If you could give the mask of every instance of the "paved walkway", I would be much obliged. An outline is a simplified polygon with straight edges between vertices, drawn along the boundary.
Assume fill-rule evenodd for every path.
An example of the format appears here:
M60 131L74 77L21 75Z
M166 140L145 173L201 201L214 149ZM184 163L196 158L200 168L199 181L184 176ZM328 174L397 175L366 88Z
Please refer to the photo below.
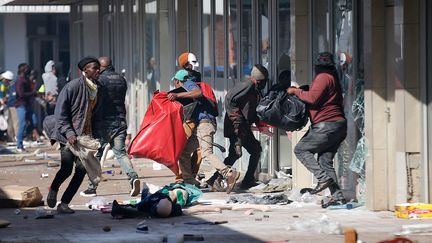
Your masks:
M353 227L358 231L360 239L365 242L375 242L394 238L393 233L400 231L402 225L409 224L421 224L432 223L432 220L409 220L395 218L392 212L370 212L363 207L350 210L326 210L315 204L308 204L272 205L272 212L255 212L251 215L247 215L242 211L224 211L220 213L203 213L192 216L185 216L165 219L114 219L108 214L104 214L99 211L92 211L84 205L94 198L87 198L76 195L71 204L76 213L72 215L57 215L52 219L34 219L35 208L23 208L17 216L14 209L0 209L0 218L11 222L9 227L0 229L0 242L120 242L162 242L165 237L170 242L181 242L180 237L185 234L195 235L195 240L203 238L205 242L344 242L344 235L333 235L316 232L324 226L313 222L327 217L330 222L339 222L342 227ZM48 187L59 167L47 167L47 162L59 157L58 152L49 147L41 147L38 155L46 151L48 156L37 157L33 154L16 156L0 155L0 186L11 185L19 185L38 186L45 199ZM110 201L114 199L124 200L131 199L128 194L129 188L126 175L120 173L120 168L104 168L104 170L115 170L115 175L106 175L108 180L102 183L98 190L98 196ZM153 170L151 161L140 159L133 162L142 180L154 185L162 186L172 181L173 177L168 169ZM202 201L222 202L229 197L224 193L205 192ZM229 221L219 225L194 225L184 224L196 220L204 220L209 222L220 221ZM136 226L141 220L146 220L149 230L148 234L136 233ZM431 242L428 235L409 235L410 239L420 242ZM308 224L312 227L307 231L297 230L301 225L304 229ZM86 181L80 186L83 191L87 185ZM42 173L48 173L48 178L41 178ZM60 196L64 189L64 185L60 190ZM103 228L111 230L106 233Z

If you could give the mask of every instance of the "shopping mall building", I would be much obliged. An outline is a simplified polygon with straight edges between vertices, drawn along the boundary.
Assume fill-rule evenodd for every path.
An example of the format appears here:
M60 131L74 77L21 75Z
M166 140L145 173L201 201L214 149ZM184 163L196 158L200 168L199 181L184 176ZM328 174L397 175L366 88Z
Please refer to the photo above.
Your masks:
M290 70L293 81L300 85L311 83L313 76L313 60L317 53L324 51L334 52L339 70L344 96L345 115L348 121L348 135L335 158L335 162L340 182L347 196L365 200L368 208L374 210L392 209L395 204L401 202L430 202L432 195L432 103L432 2L425 0L176 0L88 0L84 1L68 0L15 0L2 7L3 24L10 13L6 8L21 5L56 5L69 6L69 60L72 76L77 76L76 64L78 60L87 55L112 57L117 71L124 73L129 83L128 99L129 125L135 135L155 90L168 91L171 86L171 78L177 69L176 62L178 55L186 51L196 54L204 80L213 86L222 111L225 93L250 73L252 65L259 62L268 68L272 84L278 83L278 74L285 70ZM265 179L274 176L276 171L292 171L294 187L305 187L314 183L313 177L295 157L292 151L296 143L308 128L299 131L291 133L275 129L273 137L255 134L262 144L263 150L258 176ZM217 142L224 145L227 141L223 137L223 111L218 120ZM237 167L243 171L247 168L247 155ZM0 25L4 34L10 26ZM8 62L4 56L0 64ZM218 152L221 157L226 155Z

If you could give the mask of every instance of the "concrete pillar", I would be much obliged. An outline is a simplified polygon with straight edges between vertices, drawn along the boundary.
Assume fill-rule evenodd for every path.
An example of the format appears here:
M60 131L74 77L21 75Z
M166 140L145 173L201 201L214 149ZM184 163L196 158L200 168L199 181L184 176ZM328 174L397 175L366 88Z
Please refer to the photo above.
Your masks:
M292 19L291 34L291 42L293 49L292 58L291 60L293 81L296 81L299 85L308 84L311 82L311 76L309 71L312 64L311 60L309 60L310 54L309 42L310 38L309 26L311 25L309 15L309 1L297 0L293 0L291 6ZM296 157L293 153L292 156L293 160L292 164L293 174L293 187L296 188L310 187L313 182L313 176ZM292 141L293 146L292 151L294 151L294 147L306 132L308 128L307 126L302 130L297 132L293 132Z
M411 188L412 200L418 202L420 198L420 164L419 160L422 142L420 85L419 64L420 60L419 39L419 0L409 1L395 1L393 5L384 0L365 0L364 5L364 40L365 80L365 128L369 154L366 164L366 206L373 210L382 210L393 209L395 204L408 201L410 197L407 192Z
M387 124L388 120L387 105L386 101L387 97L386 86L386 72L385 68L386 64L385 48L386 50L385 34L385 0L365 0L363 5L364 19L364 44L363 49L364 53L365 83L365 89L364 94L365 98L365 132L368 147L369 155L366 161L366 205L369 209L376 210L384 210L388 208L388 192L387 188L388 178L388 161L387 157L388 143Z

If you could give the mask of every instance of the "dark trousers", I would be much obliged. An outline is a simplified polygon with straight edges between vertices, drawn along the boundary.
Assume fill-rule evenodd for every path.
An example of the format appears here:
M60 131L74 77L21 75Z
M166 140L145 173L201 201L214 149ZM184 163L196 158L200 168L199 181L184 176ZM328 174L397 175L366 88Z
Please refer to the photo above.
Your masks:
M72 173L74 162L75 164L75 172L60 201L68 205L78 190L86 174L86 171L81 162L68 148L61 144L61 165L60 169L57 173L51 185L51 190L58 191L61 185Z
M341 143L345 138L347 134L346 120L341 121L331 122L322 122L311 125L308 131L298 143L295 148L294 152L296 156L310 172L312 172L319 182L323 182L331 178L337 183L337 177L333 163L333 159ZM336 196L341 197L341 192L339 186L334 187L329 187L333 196L337 192ZM315 154L317 154L317 159L315 158Z
M250 155L248 167L247 171L243 180L245 182L255 182L255 178L254 175L258 165L261 154L262 149L259 141L255 139L255 138L250 128L245 129L244 135L240 138L242 142L241 143L242 147L244 147ZM241 157L235 152L235 147L238 142L239 138L237 136L229 137L230 142L229 153L227 158L225 158L224 163L226 165L231 166Z

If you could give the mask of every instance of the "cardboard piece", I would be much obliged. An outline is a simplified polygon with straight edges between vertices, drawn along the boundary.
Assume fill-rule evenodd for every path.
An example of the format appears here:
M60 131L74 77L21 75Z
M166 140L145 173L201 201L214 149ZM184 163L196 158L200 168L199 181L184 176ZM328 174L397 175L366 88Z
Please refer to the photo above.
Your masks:
M17 207L34 207L38 206L43 205L42 199L43 197L38 188L39 187L24 186L12 185L7 186L0 187L0 208Z

